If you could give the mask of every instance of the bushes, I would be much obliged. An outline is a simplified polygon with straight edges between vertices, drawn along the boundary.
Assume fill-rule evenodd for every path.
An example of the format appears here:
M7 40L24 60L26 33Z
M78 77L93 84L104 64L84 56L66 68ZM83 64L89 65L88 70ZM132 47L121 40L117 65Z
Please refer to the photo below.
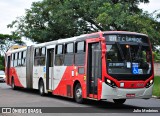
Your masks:
M154 61L155 62L160 62L160 53L155 51L154 53L153 51Z

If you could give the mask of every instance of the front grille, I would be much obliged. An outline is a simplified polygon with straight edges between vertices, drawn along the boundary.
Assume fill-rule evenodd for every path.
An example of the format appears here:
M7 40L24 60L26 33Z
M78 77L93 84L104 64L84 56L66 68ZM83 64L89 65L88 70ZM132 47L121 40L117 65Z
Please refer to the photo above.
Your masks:
M111 76L119 81L124 80L134 80L132 81L137 80L143 80L144 81L151 77L151 74L145 74L139 75L141 74L136 75L135 73L135 75L131 74L110 74L110 76Z

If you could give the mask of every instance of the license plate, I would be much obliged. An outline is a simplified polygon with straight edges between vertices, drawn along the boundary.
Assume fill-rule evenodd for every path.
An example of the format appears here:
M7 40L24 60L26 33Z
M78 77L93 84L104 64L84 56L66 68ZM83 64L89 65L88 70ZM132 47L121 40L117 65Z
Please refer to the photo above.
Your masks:
M135 96L135 94L126 94L126 97L129 98L134 98Z

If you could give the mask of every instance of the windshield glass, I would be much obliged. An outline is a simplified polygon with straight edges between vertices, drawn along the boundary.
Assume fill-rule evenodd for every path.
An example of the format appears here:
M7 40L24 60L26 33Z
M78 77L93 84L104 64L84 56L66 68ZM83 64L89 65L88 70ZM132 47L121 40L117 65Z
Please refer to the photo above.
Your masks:
M132 39L129 38L129 35L127 35L127 38L131 41L126 41L128 39L123 39L119 39L119 41L113 41L117 39L113 39L113 35L111 35L112 37L112 41L110 41L106 42L106 47L107 51L106 54L107 66L107 70L109 74L150 74L151 72L151 53L149 45L146 40L148 39L146 37L144 41L143 38L139 37L135 37L131 36ZM106 37L107 40L105 41L109 40L109 35L108 38ZM120 36L115 36L118 37ZM122 40L123 40L125 41L121 41Z

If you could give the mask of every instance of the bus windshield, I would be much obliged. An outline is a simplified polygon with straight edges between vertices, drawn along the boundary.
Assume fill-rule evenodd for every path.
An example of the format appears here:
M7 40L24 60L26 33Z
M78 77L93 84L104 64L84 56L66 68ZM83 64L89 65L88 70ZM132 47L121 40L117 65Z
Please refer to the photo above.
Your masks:
M151 55L151 51L148 42L148 38L144 36L144 37L133 35L107 35L106 38L106 47L107 51L106 54L107 70L108 74L151 74L151 62L152 60Z

